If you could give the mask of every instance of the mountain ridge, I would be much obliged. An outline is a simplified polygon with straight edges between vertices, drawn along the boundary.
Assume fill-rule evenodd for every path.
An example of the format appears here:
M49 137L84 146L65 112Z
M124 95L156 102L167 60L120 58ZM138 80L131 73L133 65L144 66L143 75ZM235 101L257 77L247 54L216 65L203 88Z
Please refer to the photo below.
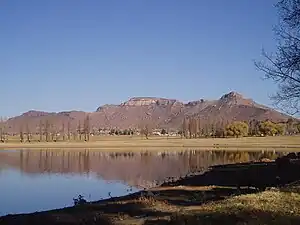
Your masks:
M253 99L245 98L242 94L232 91L223 95L218 100L210 100L200 99L193 101L184 102L174 99L155 97L133 97L119 104L107 104L100 106L93 112L87 112L74 110L58 112L49 112L34 110L30 110L18 116L10 118L6 123L8 131L14 133L19 132L20 127L28 126L33 133L40 124L46 120L53 125L54 129L60 129L69 122L71 130L75 130L79 123L83 122L86 115L90 116L91 129L110 128L128 129L129 128L135 129L146 123L151 125L154 128L180 129L184 117L198 117L205 121L227 121L241 120L245 121L256 120L264 120L268 119L277 122L282 122L292 117L277 111L269 107L256 103Z

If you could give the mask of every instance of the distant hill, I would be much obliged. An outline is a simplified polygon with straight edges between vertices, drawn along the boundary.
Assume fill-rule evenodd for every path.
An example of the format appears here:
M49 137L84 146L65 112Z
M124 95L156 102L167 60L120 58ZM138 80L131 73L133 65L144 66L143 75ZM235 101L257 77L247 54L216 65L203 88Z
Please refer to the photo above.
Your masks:
M136 128L146 123L150 124L154 127L161 128L169 128L178 129L181 125L184 117L198 117L204 121L229 121L238 120L249 121L253 119L260 120L264 120L268 119L274 122L285 122L290 116L279 112L273 109L257 103L251 99L244 98L242 95L236 92L231 92L224 95L219 100L206 100L202 99L186 103L181 102L175 99L171 99L152 97L134 97L119 105L105 105L98 107L95 112L72 111L55 113L38 111L31 110L19 116L10 118L7 122L6 128L8 132L15 133L19 132L21 126L28 126L31 132L38 132L39 124L48 120L53 127L59 131L64 123L66 128L68 122L71 126L71 130L75 130L79 123L82 124L86 115L90 115L90 125L91 129L108 128L117 128L121 129Z

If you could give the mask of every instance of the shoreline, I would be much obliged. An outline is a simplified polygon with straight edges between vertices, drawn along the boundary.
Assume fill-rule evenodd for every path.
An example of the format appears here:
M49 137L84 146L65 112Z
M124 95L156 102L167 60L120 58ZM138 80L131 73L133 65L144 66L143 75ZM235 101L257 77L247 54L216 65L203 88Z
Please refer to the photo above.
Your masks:
M26 214L17 214L0 217L0 224L6 225L21 224L37 225L43 220L45 225L55 224L105 224L109 225L118 224L146 225L151 224L198 224L199 219L207 224L251 224L267 224L277 218L279 222L274 224L284 224L282 221L298 224L300 220L300 172L296 173L293 171L300 171L300 160L296 161L291 161L284 167L279 168L276 162L264 162L220 165L211 167L204 173L186 176L170 182L165 181L162 185L123 196L91 202L76 206ZM277 178L278 174L282 178L279 185ZM188 220L188 223L178 223ZM257 219L260 223L254 223ZM260 216L256 217L258 212Z

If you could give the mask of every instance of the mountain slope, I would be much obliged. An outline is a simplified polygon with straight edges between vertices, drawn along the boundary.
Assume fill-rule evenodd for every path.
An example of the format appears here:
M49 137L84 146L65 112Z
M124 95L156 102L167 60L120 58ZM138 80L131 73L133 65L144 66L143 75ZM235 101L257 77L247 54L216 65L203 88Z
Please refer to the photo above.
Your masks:
M66 112L53 113L38 111L29 111L19 116L11 118L7 121L6 128L8 132L14 133L18 133L20 129L28 126L31 132L38 132L40 123L44 123L47 119L53 127L51 129L62 130L62 123L66 127L69 122L71 130L75 130L79 123L83 123L84 118L88 115L90 116L90 125L92 129L107 128L118 128L122 129L129 128L138 128L143 125L147 124L153 127L166 128L172 128L176 129L180 127L184 117L194 116L199 117L204 121L224 121L242 120L249 121L253 119L260 120L264 120L268 119L277 122L286 121L290 116L281 113L273 109L257 103L251 99L244 98L240 93L233 92L223 95L219 100L206 100L202 99L195 101L184 103L174 99L159 98L153 97L134 97L119 105L105 105L98 107L95 112L72 111Z

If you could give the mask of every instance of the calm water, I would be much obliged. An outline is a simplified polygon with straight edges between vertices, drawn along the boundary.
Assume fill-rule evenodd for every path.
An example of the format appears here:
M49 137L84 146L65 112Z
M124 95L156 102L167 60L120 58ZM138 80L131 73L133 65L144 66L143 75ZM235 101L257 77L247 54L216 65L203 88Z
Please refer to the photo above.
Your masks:
M153 186L169 177L174 177L182 176L190 172L199 171L204 171L210 166L214 165L249 161L264 158L275 159L281 154L274 152L249 152L201 151L189 151L174 153L111 153L80 151L46 150L33 150L31 151L0 151L0 198L2 203L0 205L0 215L31 212L71 206L74 203L72 199L80 194L84 196L89 201L98 200L104 198L108 198L108 193L111 192L111 196L119 196Z

